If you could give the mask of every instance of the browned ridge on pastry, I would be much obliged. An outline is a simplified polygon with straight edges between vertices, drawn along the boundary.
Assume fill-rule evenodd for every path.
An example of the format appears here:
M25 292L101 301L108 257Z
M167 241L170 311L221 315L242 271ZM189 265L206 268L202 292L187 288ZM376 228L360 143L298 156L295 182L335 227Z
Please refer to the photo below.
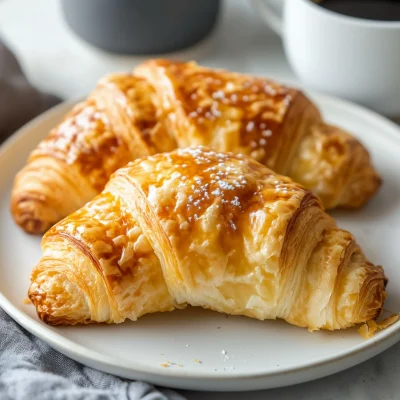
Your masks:
M40 317L49 324L83 324L96 322L119 323L127 319L135 320L146 313L167 311L192 305L230 314L243 315L261 320L281 318L295 325L313 330L345 328L376 318L384 304L386 279L382 268L369 263L352 235L336 226L335 221L324 212L320 200L309 191L286 177L281 176L247 156L216 152L203 148L188 148L138 159L115 173L102 193L82 208L54 226L46 233L42 241L43 257L33 271L29 295Z
M116 74L104 78L85 102L77 106L66 118L33 152L23 170L17 175L12 195L11 208L16 222L29 232L40 233L62 218L83 205L102 190L112 172L138 157L188 146L205 145L219 151L230 151L248 155L277 172L289 176L318 195L326 208L341 207L357 208L366 203L378 190L381 180L372 165L368 152L359 141L341 129L324 123L317 108L302 92L262 78L220 70L214 70L202 67L193 62L186 63L166 60L150 60L137 67L133 74Z
M65 118L60 125L53 129L31 154L27 164L16 176L11 201L11 209L16 222L26 231L32 233L43 233L55 223L77 209L96 196L104 187L110 176L114 171L141 156L174 149L176 145L174 138L170 138L156 118L156 112L151 98L155 93L146 81L131 74L109 75L100 81L97 87L87 100L77 105Z

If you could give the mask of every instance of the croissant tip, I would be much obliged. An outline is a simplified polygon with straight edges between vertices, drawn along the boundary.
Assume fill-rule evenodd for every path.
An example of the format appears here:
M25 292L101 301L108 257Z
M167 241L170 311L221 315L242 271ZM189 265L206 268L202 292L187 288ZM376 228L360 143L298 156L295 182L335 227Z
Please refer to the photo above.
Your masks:
M375 268L378 269L376 279L379 283L375 285L375 290L370 291L369 299L366 303L367 307L364 308L365 314L360 316L360 322L364 323L370 320L376 320L380 315L383 309L384 304L387 297L387 293L386 288L388 281L387 277L384 274L383 267L379 266Z
M26 232L30 234L41 234L46 232L53 224L51 221L47 221L38 217L38 210L43 209L44 200L33 196L26 196L28 195L20 196L12 195L11 204L11 213L17 225L18 225Z
M45 292L37 288L32 290L32 286L28 293L28 297L32 303L35 307L38 316L45 324L53 326L57 326L61 325L68 326L80 324L91 324L97 322L92 320L86 316L82 316L82 318L69 318L66 316L59 316L55 315L51 306L51 302L47 301L47 296Z
M42 220L36 218L29 213L23 213L25 214L14 215L14 220L26 233L34 235L42 234L46 232L50 228L52 224L50 224Z
M29 234L36 235L41 234L46 232L50 226L49 224L46 224L42 221L34 218L30 216L26 216L23 215L18 219L17 223L25 232Z
M377 193L381 187L384 181L376 171L372 171L371 175L367 179L368 184L363 186L362 179L357 180L357 184L362 188L354 192L357 194L352 197L347 199L342 203L338 203L338 208L351 210L360 209L366 206L374 197Z

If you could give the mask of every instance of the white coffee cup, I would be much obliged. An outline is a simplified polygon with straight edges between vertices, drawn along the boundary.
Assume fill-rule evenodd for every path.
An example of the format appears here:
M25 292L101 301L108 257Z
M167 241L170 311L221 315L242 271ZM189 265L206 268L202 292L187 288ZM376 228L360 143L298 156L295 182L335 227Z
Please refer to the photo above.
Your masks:
M389 116L400 116L400 21L380 21L368 20L346 16L326 9L309 0L253 0L266 22L282 37L287 58L297 76L309 87L358 102Z

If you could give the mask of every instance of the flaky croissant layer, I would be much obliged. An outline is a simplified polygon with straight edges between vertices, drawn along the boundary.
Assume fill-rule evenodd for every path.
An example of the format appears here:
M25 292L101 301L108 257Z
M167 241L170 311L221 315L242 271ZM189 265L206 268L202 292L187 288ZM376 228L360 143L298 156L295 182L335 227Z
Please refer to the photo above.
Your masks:
M78 209L100 192L114 171L139 157L172 150L178 147L205 145L217 151L246 154L279 173L289 176L319 196L327 209L339 206L354 208L364 205L378 190L381 180L373 167L368 153L361 143L341 129L324 123L318 109L303 93L268 80L247 75L202 67L193 62L186 63L166 60L150 60L137 67L133 74L114 74L102 79L88 99L73 109L66 118L32 153L27 164L17 176L12 193L11 208L15 221L28 232L41 233L70 213Z
M128 319L135 320L143 314L171 310L189 305L202 307L230 314L242 315L263 320L281 318L293 324L310 329L341 329L375 318L383 307L386 280L383 269L368 262L351 234L336 227L335 222L324 212L320 202L312 193L285 177L278 175L249 157L211 151L205 148L189 148L142 158L117 171L101 194L85 206L50 229L42 240L43 257L33 271L29 295L40 317L49 324L70 324L100 322L118 323Z

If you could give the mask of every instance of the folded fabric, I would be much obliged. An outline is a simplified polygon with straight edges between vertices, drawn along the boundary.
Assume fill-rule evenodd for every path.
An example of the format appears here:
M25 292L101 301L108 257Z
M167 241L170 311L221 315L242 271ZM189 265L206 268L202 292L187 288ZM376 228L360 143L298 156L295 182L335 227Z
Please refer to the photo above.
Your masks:
M184 400L184 398L171 390L155 388L150 384L125 380L84 366L72 360L51 348L45 343L29 333L12 320L4 311L0 308L0 400L30 400L34 399L47 400L139 400Z
M41 92L30 85L23 73L22 69L14 55L5 45L0 42L0 143L2 142L17 129L34 117L59 102L59 99L55 96Z

